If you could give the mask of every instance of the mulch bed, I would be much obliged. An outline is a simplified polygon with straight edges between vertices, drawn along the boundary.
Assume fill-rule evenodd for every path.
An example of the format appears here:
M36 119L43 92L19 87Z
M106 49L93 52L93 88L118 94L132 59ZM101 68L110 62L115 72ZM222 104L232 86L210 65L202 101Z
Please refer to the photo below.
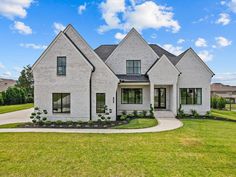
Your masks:
M97 123L99 122L93 122L92 124L87 122L80 123L76 122L74 122L69 124L66 122L61 123L63 124L56 124L56 122L52 122L51 124L42 124L42 125L30 123L26 123L19 126L19 128L64 128L73 129L77 128L82 129L102 129L111 128L120 125L128 124L130 122L126 120L122 121L117 121L103 122Z

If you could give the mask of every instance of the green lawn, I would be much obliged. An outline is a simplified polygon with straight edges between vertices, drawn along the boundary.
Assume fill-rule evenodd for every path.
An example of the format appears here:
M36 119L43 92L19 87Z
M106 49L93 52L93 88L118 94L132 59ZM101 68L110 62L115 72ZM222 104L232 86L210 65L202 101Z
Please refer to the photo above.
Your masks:
M0 114L11 112L17 111L20 110L28 109L33 107L33 103L28 103L26 104L11 105L4 106L0 106Z
M231 104L231 110L235 110L236 112L236 104ZM226 104L226 109L230 110L230 104Z
M236 120L236 112L234 111L219 110L214 109L212 110L211 111L212 115L218 117L226 118L229 119Z
M235 176L236 172L236 123L234 122L211 120L194 120L186 119L182 128L172 131L157 133L131 134L80 134L46 133L0 133L0 176L33 176L37 177L46 176L94 176L127 176L131 177L146 176L157 176L161 177L170 176L180 177L185 176L210 176L214 177Z
M0 128L19 128L20 126L26 124L24 123L9 123L11 124L6 124L0 125Z
M117 126L114 128L119 129L138 129L143 128L152 127L158 124L156 119L138 118L140 119L135 119L131 120L128 124L124 125Z

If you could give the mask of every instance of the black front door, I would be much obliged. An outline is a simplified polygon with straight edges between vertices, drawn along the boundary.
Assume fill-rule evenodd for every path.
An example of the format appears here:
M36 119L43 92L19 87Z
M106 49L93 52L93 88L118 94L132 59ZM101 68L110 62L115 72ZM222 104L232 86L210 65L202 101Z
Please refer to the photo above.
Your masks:
M159 109L166 109L166 88L155 88L154 91L154 108Z

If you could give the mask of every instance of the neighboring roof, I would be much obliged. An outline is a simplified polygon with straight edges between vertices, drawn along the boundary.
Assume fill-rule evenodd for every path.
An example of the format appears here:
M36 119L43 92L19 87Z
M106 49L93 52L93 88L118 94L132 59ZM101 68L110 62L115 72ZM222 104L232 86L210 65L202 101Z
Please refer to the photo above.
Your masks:
M107 59L115 49L118 45L116 44L113 44L109 45L102 45L98 47L94 50L103 61L105 62ZM159 46L155 44L149 44L149 45L158 56L162 56L164 54L169 57L176 57L175 55L167 51Z
M149 82L149 79L147 75L116 75L120 80L122 82Z
M6 79L0 78L0 92L7 90L7 88L15 85L16 83L16 81L12 79Z
M221 83L214 83L212 84L211 85L211 91L216 92L235 92L236 90L236 86L225 85Z

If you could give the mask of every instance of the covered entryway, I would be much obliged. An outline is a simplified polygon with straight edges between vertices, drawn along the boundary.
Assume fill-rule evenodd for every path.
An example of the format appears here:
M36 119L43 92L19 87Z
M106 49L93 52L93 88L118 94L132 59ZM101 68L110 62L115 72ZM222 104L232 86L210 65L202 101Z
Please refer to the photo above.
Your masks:
M166 109L166 88L155 88L154 91L154 108L157 109Z

